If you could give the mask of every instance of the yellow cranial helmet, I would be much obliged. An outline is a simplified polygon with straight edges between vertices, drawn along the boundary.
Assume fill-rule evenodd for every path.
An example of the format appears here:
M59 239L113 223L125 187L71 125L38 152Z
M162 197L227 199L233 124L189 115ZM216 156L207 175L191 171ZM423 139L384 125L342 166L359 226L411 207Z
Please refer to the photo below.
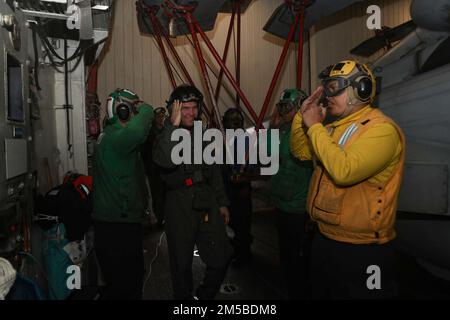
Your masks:
M352 87L354 96L360 103L368 103L372 101L375 96L376 90L376 80L372 72L367 65L358 62L353 60L345 60L328 67L325 71L321 73L322 83L327 97L333 97L342 94L347 87Z

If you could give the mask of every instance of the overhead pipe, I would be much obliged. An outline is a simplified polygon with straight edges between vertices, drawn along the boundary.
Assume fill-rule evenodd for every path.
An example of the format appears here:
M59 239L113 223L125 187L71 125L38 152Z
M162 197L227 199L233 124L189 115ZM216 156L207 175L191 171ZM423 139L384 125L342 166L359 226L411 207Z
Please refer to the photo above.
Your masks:
M170 41L169 37L166 33L159 20L155 17L155 32L157 32L161 35L162 34L166 42L167 46L171 52L173 56L177 62L187 80L190 85L195 86L194 82L191 77L179 55L172 42ZM214 119L212 117L211 111L207 108L205 107L204 109L207 117L210 119ZM168 11L165 13L169 15Z
M286 57L288 52L289 47L293 39L294 34L299 22L300 18L300 10L298 10L296 14L293 22L291 25L289 33L284 45L280 58L271 82L259 116L256 123L256 130L260 129L265 115L267 111L272 95L276 85L284 63Z
M163 28L159 20L156 21L157 25L157 26L164 38L169 49L176 60L184 75L189 83L194 87L194 83L180 57L173 44L170 40L168 35L165 33Z
M237 12L238 15L237 20L237 33L236 31L237 36L236 43L237 41L236 48L237 54L236 69L236 81L238 86L240 87L240 79L241 59L241 1L239 0L237 2L236 0ZM239 106L239 96L240 95L236 94L236 105Z
M185 18L186 23L191 34L201 71L201 73L206 90L208 94L209 99L212 104L213 108L213 113L216 124L218 126L222 133L225 133L217 104L215 100L212 86L210 80L206 67L205 62L200 45L194 26L192 12L195 8L195 7L187 11L183 14Z
M204 41L206 45L216 61L224 71L226 76L235 90L236 90L250 114L254 121L258 118L250 103L243 92L237 84L236 81L229 70L225 64L221 59L211 42L206 35L202 29L191 13L190 18L192 23ZM169 0L165 0L165 4L170 8L176 11L185 12L190 11L192 12L194 8L193 6L176 6Z
M241 89L234 78L229 70L223 61L221 60L219 55L210 41L196 20L193 17L193 23L198 32L204 41L206 45L216 61L224 71L225 74L228 79L233 87L237 92L242 100L248 111L255 122L258 118L250 103Z
M304 29L305 7L304 6L300 6L299 10L300 16L300 21L299 36L298 47L297 68L298 66L297 73L297 89L301 89L302 82L302 78L303 56L303 45L304 41L303 37Z
M149 15L156 40L161 52L163 59L172 86L174 90L177 86L169 61L169 59L165 50L165 48L161 38L161 30L158 25L159 21L157 21L156 14L158 12L159 8L158 6L152 6L147 9L147 14Z
M222 58L223 61L226 62L229 50L229 46L231 41L231 37L234 25L235 16L236 12L236 6L234 5L232 9L232 13L226 39L224 51ZM219 97L222 82L223 74L223 69L221 69L219 73L218 78L217 84L214 97L217 102Z

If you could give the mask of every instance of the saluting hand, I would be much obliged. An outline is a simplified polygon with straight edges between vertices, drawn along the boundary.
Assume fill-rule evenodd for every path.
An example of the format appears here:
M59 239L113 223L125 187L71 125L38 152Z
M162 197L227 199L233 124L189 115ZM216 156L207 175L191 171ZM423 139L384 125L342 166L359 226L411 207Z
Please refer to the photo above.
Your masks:
M178 100L174 100L172 108L171 121L172 125L177 126L177 127L180 125L181 121L181 107L182 103Z
M326 116L326 108L322 107L319 103L320 98L324 89L321 85L313 93L313 94L304 101L301 107L299 112L301 113L304 125L309 128L310 127L317 123L322 123Z
M308 109L314 107L319 107L319 100L322 94L323 90L324 90L322 86L319 86L308 98L304 100L300 108L299 112L302 114Z

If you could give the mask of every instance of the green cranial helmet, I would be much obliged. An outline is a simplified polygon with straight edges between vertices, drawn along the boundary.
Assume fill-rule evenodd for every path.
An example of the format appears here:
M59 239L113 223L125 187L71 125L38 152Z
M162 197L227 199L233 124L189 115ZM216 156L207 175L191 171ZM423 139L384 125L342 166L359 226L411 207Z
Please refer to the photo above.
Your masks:
M116 89L116 90L108 95L107 102L107 115L109 119L113 119L117 118L117 107L120 103L127 102L139 101L139 99L138 95L130 90L126 89Z
M308 95L302 90L297 89L293 88L294 89L285 89L282 93L280 99L276 105L281 116L287 114L292 111L292 109L300 107L302 102L306 99Z

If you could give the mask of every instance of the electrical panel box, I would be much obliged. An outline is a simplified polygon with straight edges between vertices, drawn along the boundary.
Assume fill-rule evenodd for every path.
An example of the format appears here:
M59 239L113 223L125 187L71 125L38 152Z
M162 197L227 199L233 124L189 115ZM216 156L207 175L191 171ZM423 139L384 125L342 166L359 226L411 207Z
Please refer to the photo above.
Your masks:
M5 139L5 146L6 168L6 179L10 179L20 175L26 174L28 170L27 161L27 141L24 139Z

